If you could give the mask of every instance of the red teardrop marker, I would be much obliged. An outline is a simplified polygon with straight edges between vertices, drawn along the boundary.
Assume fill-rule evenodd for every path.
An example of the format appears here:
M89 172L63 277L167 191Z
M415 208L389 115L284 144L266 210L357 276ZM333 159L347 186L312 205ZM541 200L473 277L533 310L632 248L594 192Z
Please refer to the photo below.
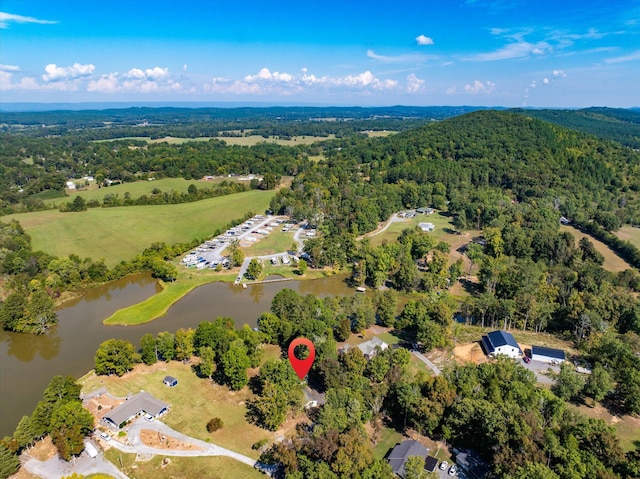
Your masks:
M313 344L308 338L297 338L291 342L288 351L289 360L293 368L300 380L302 381L311 368L315 357L315 349ZM295 348L299 345L306 346L309 350L309 356L305 359L298 359L295 355Z

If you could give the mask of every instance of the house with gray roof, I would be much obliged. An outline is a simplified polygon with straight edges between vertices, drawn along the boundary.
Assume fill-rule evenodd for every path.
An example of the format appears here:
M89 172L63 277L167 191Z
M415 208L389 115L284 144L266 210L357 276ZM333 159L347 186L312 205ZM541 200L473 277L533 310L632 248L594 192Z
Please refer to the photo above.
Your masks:
M409 457L414 456L418 456L425 460L430 450L416 440L406 440L399 444L397 444L387 457L387 460L395 474L404 479L405 475L405 464Z
M505 356L516 359L521 357L523 353L517 342L511 333L503 330L496 331L493 331L482 337L481 343L487 355L492 356L504 355Z
M122 404L118 406L104 415L102 421L112 428L117 429L124 423L141 414L148 414L156 418L166 413L169 409L169 405L159 400L149 393L142 390L141 392L129 398Z
M364 354L365 358L370 359L376 354L376 346L383 350L387 349L389 345L387 343L376 337L375 337L370 340L363 343L357 346Z

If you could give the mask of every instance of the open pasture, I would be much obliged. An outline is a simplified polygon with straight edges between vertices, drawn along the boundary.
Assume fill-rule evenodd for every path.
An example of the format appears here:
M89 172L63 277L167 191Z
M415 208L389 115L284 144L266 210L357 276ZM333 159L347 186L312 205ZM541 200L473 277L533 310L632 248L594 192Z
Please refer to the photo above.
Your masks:
M170 244L211 237L214 231L250 211L263 212L267 209L274 191L254 190L190 203L170 205L119 207L113 208L94 208L83 212L67 213L51 210L5 216L2 221L18 220L32 238L33 248L58 256L67 256L73 253L81 257L104 258L108 266L112 266L122 260L130 259L155 242L163 242Z

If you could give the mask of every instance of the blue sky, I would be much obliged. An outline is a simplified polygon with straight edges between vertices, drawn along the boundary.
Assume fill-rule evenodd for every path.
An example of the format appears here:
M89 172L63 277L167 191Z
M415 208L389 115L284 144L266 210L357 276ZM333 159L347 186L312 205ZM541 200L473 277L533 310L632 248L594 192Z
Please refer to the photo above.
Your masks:
M178 102L260 102L270 104L376 105L464 105L552 107L582 107L598 105L617 107L640 106L640 1L619 0L521 0L367 0L229 0L133 1L124 0L72 1L1 0L0 5L0 101L67 102Z

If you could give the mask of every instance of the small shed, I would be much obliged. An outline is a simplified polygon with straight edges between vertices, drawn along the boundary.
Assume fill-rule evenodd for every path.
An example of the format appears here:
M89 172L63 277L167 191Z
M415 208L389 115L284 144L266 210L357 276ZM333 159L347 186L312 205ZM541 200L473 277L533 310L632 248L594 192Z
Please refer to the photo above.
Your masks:
M435 227L436 226L432 223L419 222L418 225L421 229L423 231L427 232L434 231Z
M566 358L565 352L563 350L552 348L540 346L532 346L531 351L531 356L532 360L539 361L547 363L563 363Z
M177 386L178 382L179 381L175 378L171 376L166 376L163 380L163 382L166 386L173 387Z

